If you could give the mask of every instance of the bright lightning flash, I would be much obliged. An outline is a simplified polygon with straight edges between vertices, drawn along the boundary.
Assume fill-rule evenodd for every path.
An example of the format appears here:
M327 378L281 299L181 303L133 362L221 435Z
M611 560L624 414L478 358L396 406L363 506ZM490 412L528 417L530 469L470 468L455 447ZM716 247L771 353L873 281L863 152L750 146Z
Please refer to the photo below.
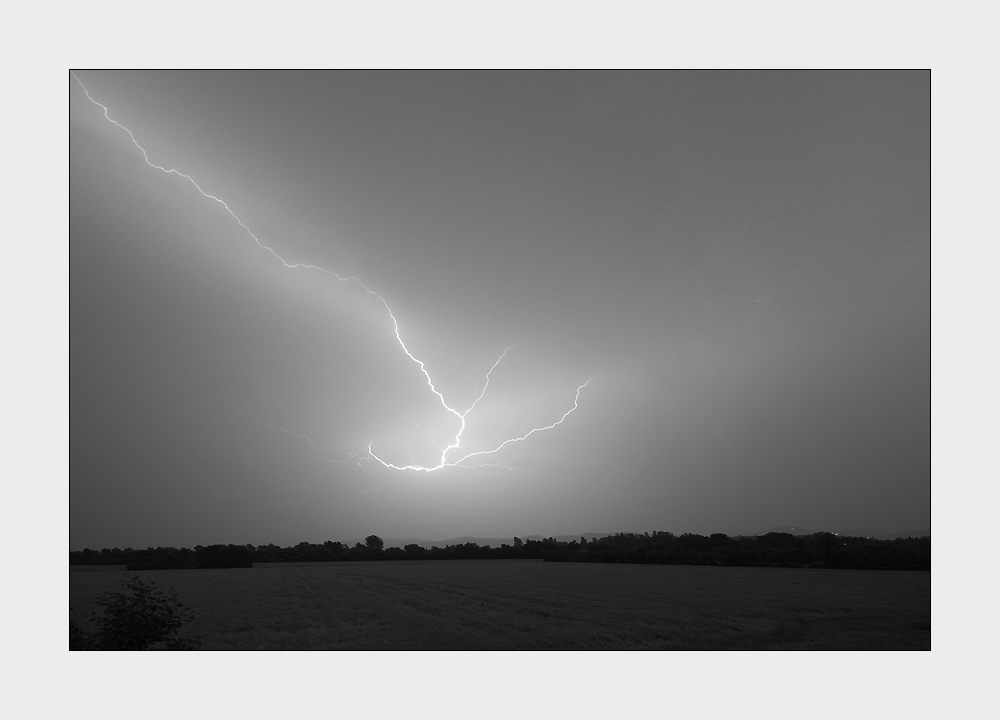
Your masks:
M383 460L373 452L371 443L368 447L368 452L371 457L386 467L398 470L415 470L429 472L444 468L457 466L470 458L494 454L507 445L525 440L535 433L551 429L559 425L573 412L577 409L581 390L590 383L593 378L589 378L585 383L577 387L573 407L568 410L555 422L547 426L534 428L522 436L506 440L493 449L469 453L454 461L447 462L446 457L449 450L460 447L460 436L465 427L465 415L472 410L476 403L464 414L459 415L462 419L462 431L459 432L455 442L447 447L442 454L441 460L437 466L429 467L414 465L399 466ZM482 393L476 401L482 398Z
M384 298L368 287L356 276L344 276L315 264L289 263L271 247L263 243L222 199L204 191L192 177L175 169L157 165L150 160L146 150L139 144L131 130L109 116L109 108L95 100L79 78L71 71L70 73L80 86L90 102L102 109L105 119L127 133L135 147L140 150L147 165L166 174L173 174L188 181L202 196L219 203L260 248L267 251L289 269L316 270L332 276L342 282L354 282L384 306L392 322L395 336L400 347L410 360L418 366L431 392L438 397L442 407L459 421L459 428L452 443L443 448L436 446L442 452L438 465L426 466L414 464L400 466L383 460L373 452L371 442L368 446L368 455L386 468L430 472L456 466L471 458L492 455L508 445L526 440L533 434L551 429L563 423L567 417L577 409L581 392L594 378L590 378L576 389L573 406L551 425L534 428L521 436L505 440L493 449L468 453L456 460L448 461L447 457L450 451L461 448L461 439L466 427L466 417L476 406L486 393L493 372L510 349L506 348L487 373L484 387L469 408L463 413L448 405L442 393L436 388L424 362L415 357L407 347L401 336L397 318ZM289 434L296 435L286 430L277 428ZM358 456L351 452L348 458Z

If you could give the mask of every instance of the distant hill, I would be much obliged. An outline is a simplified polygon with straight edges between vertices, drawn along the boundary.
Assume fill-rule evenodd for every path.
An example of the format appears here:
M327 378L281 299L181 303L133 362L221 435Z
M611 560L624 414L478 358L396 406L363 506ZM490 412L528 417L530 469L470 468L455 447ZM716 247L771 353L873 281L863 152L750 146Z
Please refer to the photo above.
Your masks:
M462 545L473 543L482 547L488 545L493 548L499 548L503 544L514 545L514 536L500 537L461 536L442 540L428 540L421 538L384 538L384 548L397 547L402 548L410 544L415 544L429 550L433 547L443 548L447 546ZM732 537L743 537L762 536L772 532L779 533L786 533L796 536L809 536L821 531L818 531L797 526L778 526L750 533L736 534ZM522 541L540 541L552 536L559 542L579 541L580 537L586 537L588 541L608 536L612 533L597 533L590 532L572 535L543 536L538 534L518 536ZM873 537L883 540L912 537L916 538L930 536L930 528L918 531L893 533ZM835 530L824 530L849 536L868 537L867 532L841 531L839 528ZM354 538L347 541L348 547L358 543L364 544L364 538Z
M812 535L819 531L817 531L795 526L780 526L753 533L748 533L745 535L760 536L771 532L780 533L786 533L797 536L804 535Z
M893 540L899 538L907 538L911 537L915 538L930 537L931 533L930 527L922 530L893 533L881 536L877 539L888 540Z
M810 535L820 532L830 532L837 534L854 537L873 537L880 540L890 540L911 537L917 538L930 536L930 529L884 534L871 534L871 530L865 531L849 528L843 528L827 529L820 531L808 529L796 526L780 526L753 533L747 533L748 536L761 536L770 532L787 533L797 536Z

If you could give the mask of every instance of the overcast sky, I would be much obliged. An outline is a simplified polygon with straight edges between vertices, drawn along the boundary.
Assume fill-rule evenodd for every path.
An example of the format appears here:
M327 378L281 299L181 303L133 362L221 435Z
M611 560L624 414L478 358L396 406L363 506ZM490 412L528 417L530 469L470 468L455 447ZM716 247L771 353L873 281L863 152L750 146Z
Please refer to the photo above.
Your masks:
M78 72L76 77L148 153L149 162L190 175L204 192L221 198L246 227L184 178L151 168L136 145L70 77L70 548L342 540L368 535L426 538L660 530L738 534L780 526L874 534L930 528L930 401L929 74L925 72L552 73ZM428 472L384 465L436 467L505 348L447 466ZM362 280L343 282L323 270L286 267L300 262ZM427 371L449 412L404 347Z

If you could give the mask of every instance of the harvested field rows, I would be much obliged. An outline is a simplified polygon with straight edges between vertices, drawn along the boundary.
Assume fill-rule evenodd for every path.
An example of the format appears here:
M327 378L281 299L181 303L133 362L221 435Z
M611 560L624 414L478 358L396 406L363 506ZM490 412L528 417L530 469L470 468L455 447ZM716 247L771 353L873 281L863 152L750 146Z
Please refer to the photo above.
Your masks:
M151 571L135 573L176 591L180 600L196 612L183 634L198 640L205 649L930 649L930 573L802 569L558 563L489 560L474 561L321 563L258 565L251 569ZM103 592L119 590L124 571L112 568L104 572L70 572L70 605L76 618L83 618Z

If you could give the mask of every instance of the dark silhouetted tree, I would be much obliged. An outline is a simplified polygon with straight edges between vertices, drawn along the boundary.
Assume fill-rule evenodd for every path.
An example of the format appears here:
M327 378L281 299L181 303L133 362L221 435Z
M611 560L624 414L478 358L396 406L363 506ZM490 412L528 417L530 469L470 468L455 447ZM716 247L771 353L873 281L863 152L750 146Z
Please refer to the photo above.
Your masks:
M365 538L366 547L370 550L377 552L382 551L384 545L384 541L376 535L371 535Z
M155 583L136 576L128 576L125 582L126 592L108 593L96 603L104 610L102 614L92 613L91 617L98 629L90 637L71 621L70 630L70 649L131 650L166 649L173 650L194 649L191 641L176 637L181 626L193 618L193 613L179 601L174 593L166 593L156 587Z
M408 557L421 557L426 555L427 551L422 546L413 543L405 545L404 550Z
M69 650L89 650L93 649L93 637L77 625L71 614L69 622Z

